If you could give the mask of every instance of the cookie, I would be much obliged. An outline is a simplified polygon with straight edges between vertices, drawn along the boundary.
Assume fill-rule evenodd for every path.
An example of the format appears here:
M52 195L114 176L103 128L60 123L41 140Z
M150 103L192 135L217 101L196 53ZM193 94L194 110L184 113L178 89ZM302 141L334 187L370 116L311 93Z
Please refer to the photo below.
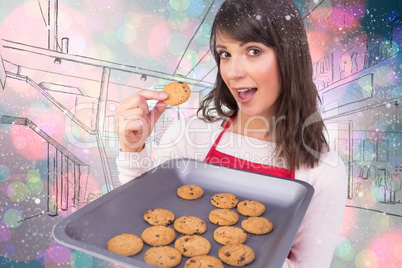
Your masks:
M172 228L164 226L154 226L146 228L143 232L142 231L141 237L145 243L146 243L152 246L163 246L167 245L171 243L175 240L176 236L175 232Z
M159 267L174 267L180 264L182 257L181 253L176 249L168 246L163 246L161 247L153 247L151 248L145 253L144 258L145 262L151 265L153 265Z
M177 189L177 195L182 198L188 200L193 200L201 198L203 196L204 192L202 188L196 185L183 185Z
M215 209L210 212L209 217L210 222L219 225L233 225L237 223L239 219L239 215L235 212L229 209Z
M208 254L210 252L211 246L210 242L205 238L201 236L197 235L186 235L176 240L175 244L175 248L184 256L187 257L191 257Z
M186 83L182 82L172 82L168 84L163 88L163 92L167 93L169 95L167 99L163 102L168 105L175 106L181 104L185 102L190 98L191 92L190 88Z
M156 208L158 209L151 209L147 211L144 215L144 220L148 222L149 224L157 226L165 226L173 223L175 218L175 217L174 213L168 210L160 208Z
M217 242L223 245L234 244L240 244L244 243L247 239L247 233L242 229L237 227L231 226L224 226L216 229L213 236L216 242Z
M185 268L222 268L224 267L221 261L217 258L212 256L203 255L201 256L196 256L191 258L187 260L185 264Z
M175 230L181 233L190 235L191 234L201 234L206 232L206 226L205 222L201 219L197 217L193 216L183 216L175 220L174 225Z
M244 219L241 223L241 227L246 231L253 234L266 234L271 232L273 228L273 226L272 222L265 218L261 217L251 217Z
M244 266L251 263L254 260L255 256L254 250L248 246L243 244L228 244L230 245L223 246L219 251L218 255L221 260L225 263L234 266Z
M143 246L143 243L142 239L135 235L131 234L123 233L123 234L115 236L108 241L106 246L109 251L125 256L132 256L138 253L142 250Z
M239 203L238 202L237 208L238 212L242 215L247 216L252 216L257 217L262 215L265 211L265 206L261 203L257 201L253 200L246 200Z
M235 208L238 203L238 199L235 195L228 193L218 193L220 194L215 194L211 199L211 204L216 207L221 208Z

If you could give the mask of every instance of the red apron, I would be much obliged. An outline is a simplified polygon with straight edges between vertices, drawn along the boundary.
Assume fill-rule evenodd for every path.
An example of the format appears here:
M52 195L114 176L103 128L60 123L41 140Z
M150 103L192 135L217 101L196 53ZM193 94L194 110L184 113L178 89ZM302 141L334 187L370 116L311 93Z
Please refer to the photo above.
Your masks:
M232 116L226 124L223 130L217 138L204 160L206 162L234 168L252 171L274 176L293 179L295 178L295 173L286 169L268 165L251 162L243 159L237 158L233 156L217 151L216 148L223 134L229 127L231 123L232 123L236 116Z

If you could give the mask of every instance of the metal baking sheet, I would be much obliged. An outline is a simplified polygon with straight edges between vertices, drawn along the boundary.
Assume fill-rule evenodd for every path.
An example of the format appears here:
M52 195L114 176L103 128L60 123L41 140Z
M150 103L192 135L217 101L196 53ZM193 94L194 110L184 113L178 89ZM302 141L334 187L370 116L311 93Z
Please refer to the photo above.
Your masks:
M293 242L298 229L307 209L314 191L313 187L307 183L297 180L285 179L213 165L189 159L177 159L166 162L132 181L108 193L85 206L59 222L53 229L53 234L56 241L63 245L111 262L131 267L154 267L144 263L144 254L151 247L144 243L144 249L138 254L131 257L126 257L107 251L106 244L109 239L122 233L131 233L140 237L143 230L151 226L143 220L144 213L148 210L154 208L164 208L173 212L177 218L186 215L201 217L207 223L207 232L202 235L212 243L209 255L218 257L218 252L221 246L213 238L213 232L218 226L209 222L208 217L210 211L216 208L211 205L210 198L217 193L228 192L237 195L240 201L251 199L259 201L266 206L266 211L262 216L267 218L273 222L274 227L271 233L264 235L249 235L245 244L254 249L256 258L248 267L280 267L286 258ZM177 188L186 184L196 184L203 188L205 192L203 198L196 200L186 200L179 198L176 194ZM184 257L178 267L183 267L188 258ZM240 227L240 223L245 217L241 215L239 221L235 226ZM178 238L182 235L176 232ZM174 241L170 246L174 247Z

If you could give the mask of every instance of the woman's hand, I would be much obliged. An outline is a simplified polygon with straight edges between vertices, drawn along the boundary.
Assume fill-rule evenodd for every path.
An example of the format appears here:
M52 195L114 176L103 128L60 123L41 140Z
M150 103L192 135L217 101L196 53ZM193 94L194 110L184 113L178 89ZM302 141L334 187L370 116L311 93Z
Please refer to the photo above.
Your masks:
M122 152L139 152L144 148L146 139L150 136L156 122L165 110L167 106L163 101L169 96L166 93L157 91L147 90L140 90L140 91L121 101L120 105L117 107L115 115L116 123L116 129ZM154 108L150 111L146 100L158 100Z

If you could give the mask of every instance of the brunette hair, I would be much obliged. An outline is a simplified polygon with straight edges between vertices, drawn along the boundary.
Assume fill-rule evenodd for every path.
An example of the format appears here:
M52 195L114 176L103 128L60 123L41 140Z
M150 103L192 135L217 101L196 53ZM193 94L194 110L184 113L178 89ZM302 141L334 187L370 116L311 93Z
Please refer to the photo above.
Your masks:
M324 133L325 126L322 119L317 110L318 106L319 96L313 80L313 70L306 33L301 15L292 0L227 0L222 5L216 16L212 26L210 42L210 47L218 68L216 82L214 87L202 102L197 114L202 113L203 120L212 121L234 115L239 109L237 103L220 75L220 58L216 50L216 35L220 34L240 42L259 42L271 47L276 51L280 72L282 89L280 97L274 136L276 144L276 150L278 157L285 158L292 170L305 166L313 168L318 162L320 154L328 150L328 145Z

